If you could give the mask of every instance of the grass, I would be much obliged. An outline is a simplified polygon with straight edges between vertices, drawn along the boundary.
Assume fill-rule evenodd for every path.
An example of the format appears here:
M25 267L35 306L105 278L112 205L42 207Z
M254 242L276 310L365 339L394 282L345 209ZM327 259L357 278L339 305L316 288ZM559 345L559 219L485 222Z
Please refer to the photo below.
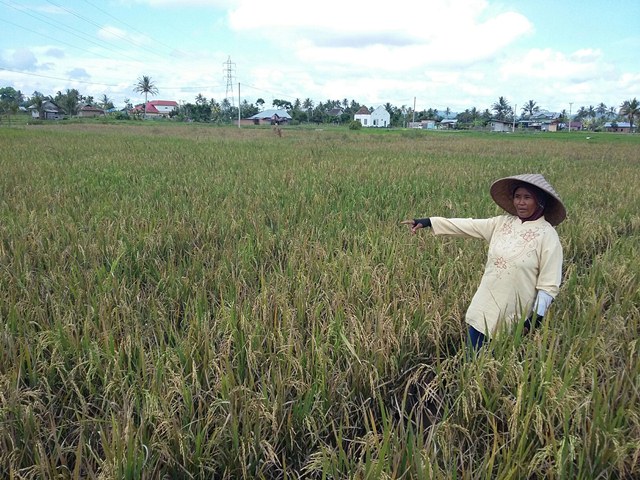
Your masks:
M639 249L640 136L584 134L495 135L474 133L284 129L280 138L268 129L141 123L132 125L64 124L1 128L0 275L0 468L6 478L631 478L640 474ZM491 181L506 174L542 171L566 201L570 217L558 228L565 250L564 283L542 330L525 339L518 335L498 340L473 362L464 353L464 313L482 273L487 247L480 242L410 235L397 224L402 219L429 215L481 217L500 213L487 194Z

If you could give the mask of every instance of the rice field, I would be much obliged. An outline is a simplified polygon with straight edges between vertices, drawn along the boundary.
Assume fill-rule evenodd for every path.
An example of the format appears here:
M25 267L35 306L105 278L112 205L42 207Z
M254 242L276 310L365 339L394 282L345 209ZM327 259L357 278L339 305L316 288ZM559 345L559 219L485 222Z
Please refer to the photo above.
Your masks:
M590 133L515 135L410 131L322 130L283 128L281 137L266 129L148 123L131 125L63 124L1 128L0 138L0 477L14 479L155 479L159 478L276 479L550 479L639 478L640 466L640 136ZM497 339L474 360L465 349L464 313L482 274L487 245L475 240L436 238L426 231L414 237L398 224L402 219L427 216L484 217L500 213L487 194L490 183L501 176L529 172L542 172L565 200L569 216L558 228L565 254L563 286L541 329L524 338L519 332Z

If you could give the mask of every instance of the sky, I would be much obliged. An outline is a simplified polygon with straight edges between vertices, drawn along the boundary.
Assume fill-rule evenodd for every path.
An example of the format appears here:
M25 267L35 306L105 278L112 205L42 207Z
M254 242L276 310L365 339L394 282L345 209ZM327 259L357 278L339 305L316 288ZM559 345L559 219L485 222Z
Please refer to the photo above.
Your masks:
M421 110L432 108L457 112L470 108L489 109L502 96L519 111L531 99L543 110L575 112L580 107L601 104L616 108L624 101L640 96L640 0L274 0L0 0L0 87L11 86L30 97L35 90L49 96L73 87L99 101L105 94L118 107L143 102L143 96L133 90L139 78L148 75L159 90L154 99L194 103L197 94L220 101L256 103L261 98L269 108L274 100L322 102L347 99L371 107L387 104Z

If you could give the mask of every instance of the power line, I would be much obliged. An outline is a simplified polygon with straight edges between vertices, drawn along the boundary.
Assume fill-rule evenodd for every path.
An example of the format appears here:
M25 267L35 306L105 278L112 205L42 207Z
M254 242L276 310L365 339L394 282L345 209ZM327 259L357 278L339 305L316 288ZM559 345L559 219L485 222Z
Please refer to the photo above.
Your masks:
M92 3L87 0L84 0L84 2L99 11L125 26L131 30L141 35L162 46L171 50L176 50L176 48L172 46L166 44L156 39L141 31L135 27L117 18L108 12L104 10Z
M129 56L102 44L98 43L90 38L91 37L79 30L60 23L53 23L36 15L15 6L4 1L0 0L1 3L20 12L21 13L53 27L57 30L66 30L67 33L81 39L84 42L88 42L104 49L123 56L135 61L139 60ZM27 28L21 25L11 22L7 20L1 19L3 21L14 26L36 34L62 44L96 55L101 56L108 59L108 57L68 43L56 38L50 36ZM81 35L73 32L80 32Z
M30 76L43 78L73 82L91 85L113 87L115 88L120 86L118 85L110 84L94 82L80 80L46 75L38 74L29 72L25 72L11 69L0 66L0 70Z
M68 78L45 75L16 70L0 66L0 70L35 77L66 81L98 86L104 86L116 88L121 87L119 85L97 82L85 81L77 79ZM205 86L184 86L178 87L158 86L157 88L160 90L196 90L217 89L222 87L222 85L209 85Z
M2 19L0 21L7 23L14 26L28 31L35 34L62 44L78 50L84 51L91 54L107 59L110 58L99 53L88 50L63 41L45 34L38 32L32 31L25 27L10 21Z
M79 14L74 11L60 5L50 0L45 0L50 4L65 11L81 20L82 20L100 29L104 27L91 19ZM136 46L153 54L164 58L164 55L159 54L144 45L138 44ZM111 32L111 34L120 39L124 41L129 42L135 43L131 39L124 36L116 32Z

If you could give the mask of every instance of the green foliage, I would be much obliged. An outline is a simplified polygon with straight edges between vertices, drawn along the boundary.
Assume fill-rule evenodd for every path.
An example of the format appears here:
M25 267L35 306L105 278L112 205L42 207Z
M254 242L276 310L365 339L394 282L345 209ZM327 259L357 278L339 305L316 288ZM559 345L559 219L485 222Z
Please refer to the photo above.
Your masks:
M631 478L639 475L640 429L638 337L640 332L640 240L638 136L594 134L589 142L583 135L494 136L471 133L368 131L349 136L345 130L287 130L280 138L267 129L216 128L170 122L46 124L1 130L0 276L0 465L6 478ZM503 175L531 171L543 172L565 199L570 216L558 229L565 248L564 285L541 330L523 339L519 333L498 339L473 362L464 349L464 313L482 272L487 247L482 242L409 235L397 222L417 215L484 216L499 213L486 191L492 180Z
M352 130L359 130L363 127L362 126L359 120L354 120L349 123L349 129Z

